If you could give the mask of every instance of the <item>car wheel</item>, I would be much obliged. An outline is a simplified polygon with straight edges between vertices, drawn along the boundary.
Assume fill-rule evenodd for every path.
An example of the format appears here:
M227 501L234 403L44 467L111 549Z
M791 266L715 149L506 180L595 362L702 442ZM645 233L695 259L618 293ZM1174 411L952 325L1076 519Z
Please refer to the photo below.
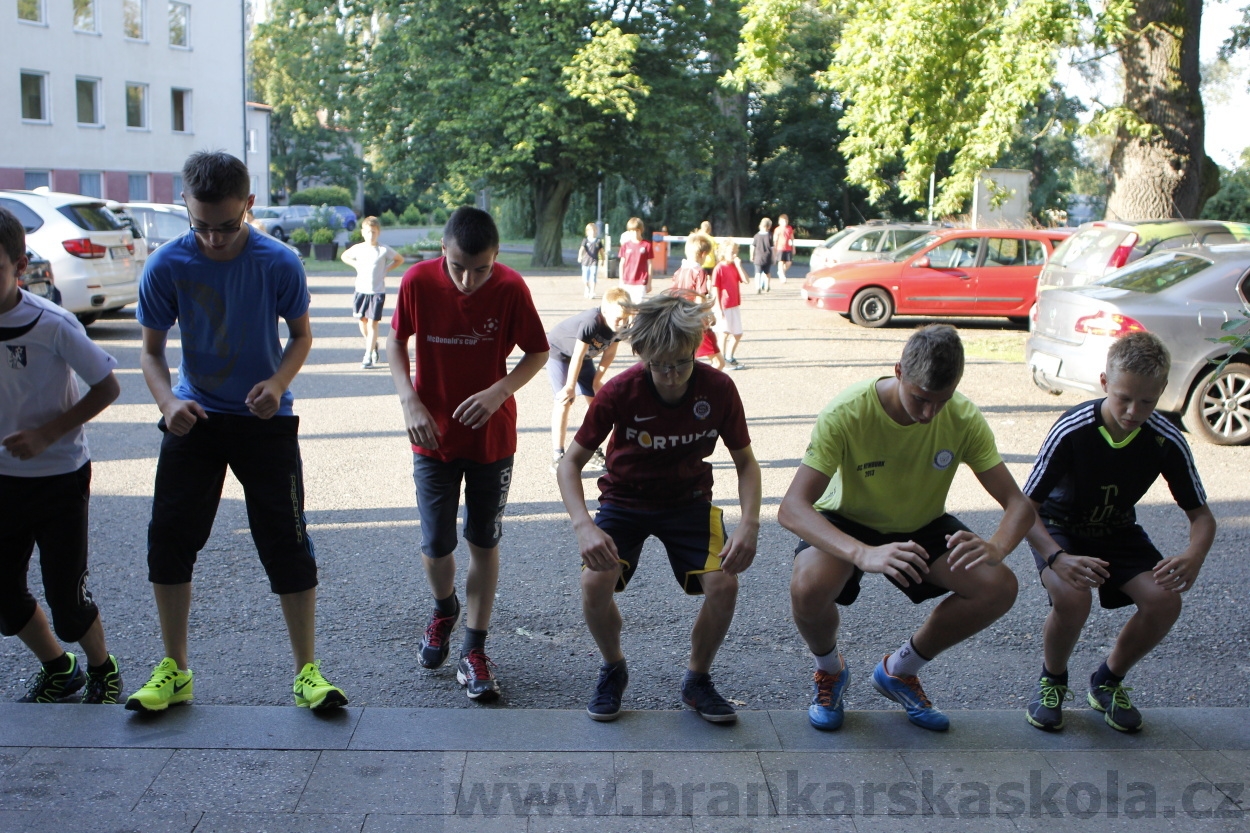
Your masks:
M284 231L280 226L276 226L269 233L274 237L284 242L287 242L287 236Z
M1184 426L1192 433L1206 441L1218 445L1239 445L1250 442L1250 364L1230 363L1217 375L1213 372L1200 379L1192 392L1182 419Z
M85 327L94 323L99 319L100 315L99 313L85 313L83 314L76 314L76 317L81 324Z
M893 314L893 304L890 296L885 290L878 288L871 288L860 291L852 300L850 308L850 316L852 321L858 325L872 328L884 326L891 318Z

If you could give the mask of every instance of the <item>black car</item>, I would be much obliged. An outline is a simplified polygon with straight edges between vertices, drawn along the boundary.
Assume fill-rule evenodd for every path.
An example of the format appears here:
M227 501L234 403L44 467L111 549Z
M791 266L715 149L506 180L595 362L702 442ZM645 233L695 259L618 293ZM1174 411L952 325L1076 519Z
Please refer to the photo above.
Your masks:
M61 294L55 286L50 262L28 248L26 252L29 264L23 274L18 277L18 285L27 292L42 297L59 305L61 301Z

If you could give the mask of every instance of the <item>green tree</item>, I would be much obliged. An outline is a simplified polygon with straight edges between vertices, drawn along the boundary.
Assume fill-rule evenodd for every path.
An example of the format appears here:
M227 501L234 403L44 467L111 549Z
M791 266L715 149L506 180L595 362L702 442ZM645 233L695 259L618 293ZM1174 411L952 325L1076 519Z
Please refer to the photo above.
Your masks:
M1198 88L1197 36L1202 0L1108 0L1097 15L1081 0L748 0L737 81L772 77L793 55L788 23L798 9L812 2L844 9L847 20L833 60L819 79L849 101L841 123L848 134L840 146L849 159L849 179L868 187L874 199L884 195L888 185L881 174L892 160L901 158L905 167L898 184L904 195L920 200L943 154L954 154L936 206L939 213L958 212L971 193L977 172L994 164L1006 150L1026 110L1050 90L1060 49L1071 47L1119 53L1125 70L1124 104L1103 112L1097 123L1115 134L1108 214L1143 217L1195 216L1212 184L1203 174L1202 104Z
M1058 85L1052 84L1051 88L1033 105L1025 110L1007 150L993 167L1027 169L1033 173L1030 190L1030 212L1035 219L1043 221L1047 210L1067 211L1069 197L1074 194L1075 174L1085 165L1075 141L1079 116L1085 109L1078 99L1066 96Z
M348 188L353 194L364 164L355 151L355 134L346 128L344 92L358 68L357 53L345 21L332 7L306 0L274 0L270 6L270 19L256 26L250 48L252 97L273 107L270 124L271 171L289 194L298 190L301 182L314 179Z
M1246 148L1241 155L1240 164L1232 169L1222 172L1220 189L1205 205L1201 216L1205 219L1212 219L1250 223L1250 148Z
M430 166L452 201L463 200L487 184L511 194L526 194L533 204L536 226L533 265L561 265L561 227L573 189L593 183L615 133L637 113L637 102L649 92L631 65L638 40L611 23L596 20L590 5L574 0L483 0L479 2L378 0L372 5L380 25L371 38L367 69L356 77L355 96L362 103L361 121L372 147L388 169L414 178Z

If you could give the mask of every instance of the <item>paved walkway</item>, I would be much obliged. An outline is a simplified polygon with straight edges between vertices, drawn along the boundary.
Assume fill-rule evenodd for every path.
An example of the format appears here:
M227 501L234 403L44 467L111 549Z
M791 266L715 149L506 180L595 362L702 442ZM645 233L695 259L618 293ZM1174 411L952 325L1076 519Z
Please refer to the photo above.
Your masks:
M825 734L810 729L803 712L747 711L733 727L708 725L691 712L628 712L616 723L597 725L580 712L547 710L350 708L323 716L281 707L189 706L155 717L132 715L118 707L0 704L0 830L10 833L53 830L230 833L461 831L545 833L549 831L709 831L819 831L823 833L941 831L1247 831L1250 775L1250 709L1149 709L1143 733L1128 737L1109 729L1090 709L1072 709L1064 732L1052 736L1028 727L1019 711L952 712L952 731L939 735L910 726L900 711L850 712L841 732Z

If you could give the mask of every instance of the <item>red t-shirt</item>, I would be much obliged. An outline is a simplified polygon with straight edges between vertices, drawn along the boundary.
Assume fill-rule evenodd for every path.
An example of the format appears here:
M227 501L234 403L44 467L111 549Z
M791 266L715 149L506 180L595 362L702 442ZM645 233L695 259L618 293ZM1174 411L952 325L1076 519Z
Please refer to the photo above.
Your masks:
M727 310L741 305L740 284L741 276L736 265L731 262L718 263L713 273L710 284L717 292L721 308Z
M632 241L621 244L619 255L620 260L619 271L621 283L625 285L646 285L648 278L648 268L652 255L652 244L648 241Z
M493 463L516 452L516 403L510 396L482 428L472 429L451 418L453 410L471 395L483 391L506 375L506 359L517 345L526 353L542 353L549 350L545 331L523 277L507 266L496 262L490 280L469 296L459 292L445 271L444 257L415 264L402 276L391 326L397 340L415 336L414 389L442 432L437 450L413 446L412 451L444 461L467 459L482 463Z
M731 377L700 362L695 364L686 395L677 404L666 404L656 393L646 364L641 361L607 382L597 393L574 440L588 450L598 447L611 431L612 437L607 450L607 473L599 478L600 502L635 509L658 509L699 502L712 501L713 469L706 460L713 452L719 436L730 450L744 449L751 443L741 400Z
M790 252L794 251L794 247L793 242L795 233L793 226L788 225L784 227L778 227L774 232L774 237L775 249L779 252Z
M688 289L699 295L708 295L708 278L702 267L689 261L684 260L674 274L671 289Z

